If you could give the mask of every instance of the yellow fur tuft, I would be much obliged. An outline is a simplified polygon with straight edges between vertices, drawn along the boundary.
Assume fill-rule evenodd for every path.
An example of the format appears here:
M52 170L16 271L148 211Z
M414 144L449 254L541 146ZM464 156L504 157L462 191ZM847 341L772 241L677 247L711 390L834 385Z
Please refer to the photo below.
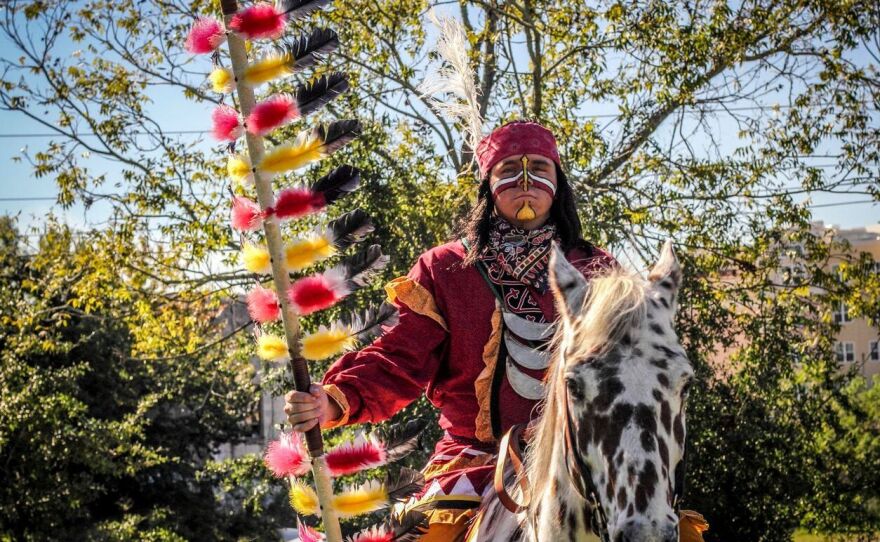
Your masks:
M309 486L296 480L291 478L291 485L289 493L289 498L292 508L298 513L302 515L319 515L320 510L317 495L313 489Z
M327 329L323 327L316 332L305 336L302 340L302 349L301 353L304 358L311 361L317 361L335 356L350 348L354 345L355 341L351 334L351 329L347 327Z
M325 236L319 235L312 238L298 240L293 242L285 247L285 253L286 263L289 271L299 271L319 261L327 258L335 254L336 249Z
M232 92L234 89L234 78L232 72L228 68L218 67L210 73L209 77L213 90L218 93L225 94Z
M244 74L244 81L251 86L256 86L275 79L291 75L293 72L290 66L290 57L287 55L271 55L259 61L248 65Z
M388 506L388 496L384 486L373 479L356 488L349 487L339 494L335 495L333 499L333 507L341 518L356 516L375 511Z
M242 255L244 266L248 271L258 274L265 275L271 273L271 264L269 252L263 247L255 245L249 243L245 243L242 248Z
M272 335L261 335L257 341L257 353L260 358L267 361L282 362L289 359L288 347L286 341L280 337Z
M322 150L324 142L309 131L300 134L293 143L277 146L267 153L260 164L259 169L271 174L277 174L297 169L324 157Z
M239 154L237 155L230 156L227 165L227 173L234 182L239 183L247 182L252 183L253 181L253 176L252 167L249 158L244 155Z

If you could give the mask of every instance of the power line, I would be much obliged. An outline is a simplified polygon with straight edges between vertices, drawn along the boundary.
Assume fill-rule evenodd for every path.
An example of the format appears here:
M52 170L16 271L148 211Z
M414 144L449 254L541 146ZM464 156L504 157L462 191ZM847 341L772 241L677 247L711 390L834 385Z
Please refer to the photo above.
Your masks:
M57 136L66 138L67 134L52 132L46 132L44 133L0 133L0 138L36 138L53 137ZM167 131L162 131L161 135L205 134L210 133L210 130L171 130ZM160 135L159 133L154 134L150 132L136 131L126 132L131 135ZM78 137L91 137L99 135L93 132L74 133Z
M831 207L851 205L858 204L871 203L876 204L880 203L879 201L872 199L866 200L859 200L844 202L832 203L826 204L808 205L807 207L812 209L816 208Z

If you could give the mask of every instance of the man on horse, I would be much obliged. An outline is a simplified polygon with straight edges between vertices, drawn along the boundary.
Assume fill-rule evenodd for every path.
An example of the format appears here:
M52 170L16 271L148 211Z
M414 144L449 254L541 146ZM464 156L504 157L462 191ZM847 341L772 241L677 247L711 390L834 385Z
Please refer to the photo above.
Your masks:
M535 418L543 393L544 375L550 361L548 344L558 314L549 288L548 265L553 240L563 249L567 260L588 279L615 264L613 256L581 239L581 227L570 185L564 173L553 134L536 122L514 121L499 127L481 141L475 152L481 178L477 203L458 229L457 239L424 252L409 273L386 284L389 299L399 310L399 322L371 345L341 357L331 366L321 385L313 385L311 393L290 392L285 409L295 430L304 432L319 422L323 428L386 420L424 393L440 413L440 426L445 430L424 470L426 488L413 505L429 515L429 531L421 540L460 541L493 476L499 439L513 426L527 424ZM699 530L683 520L680 540L702 540Z

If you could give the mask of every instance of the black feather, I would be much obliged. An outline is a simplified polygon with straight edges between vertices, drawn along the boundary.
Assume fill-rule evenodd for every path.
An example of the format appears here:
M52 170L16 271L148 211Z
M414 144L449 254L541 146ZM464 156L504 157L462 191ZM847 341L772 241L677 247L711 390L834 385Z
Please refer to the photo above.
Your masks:
M361 316L355 316L351 324L352 334L357 340L361 344L369 343L384 333L383 327L393 327L398 321L399 315L397 307L388 303L384 303L377 309L373 308L369 309Z
M359 121L355 119L333 121L328 124L323 124L314 128L314 135L323 141L324 154L328 155L334 152L360 135L361 129L361 125Z
M390 258L382 254L380 245L374 244L359 253L344 260L342 264L344 268L349 289L353 291L358 288L365 286L373 275L386 266Z
M392 531L394 542L414 542L427 532L428 524L428 516L422 512L412 509L399 516L395 514L386 522L386 526Z
M353 191L358 187L360 180L360 172L358 169L348 165L344 165L338 167L326 175L317 180L311 187L311 191L323 194L326 204L329 205L341 197Z
M427 425L423 421L412 420L404 424L397 424L393 426L381 436L386 446L386 457L388 463L396 462L417 449L421 449L421 437Z
M289 19L294 19L301 18L318 9L330 3L331 0L276 0L276 9L287 15Z
M347 77L345 74L337 72L327 76L323 76L317 80L307 84L299 86L296 93L297 106L301 116L305 116L317 110L331 101L349 88Z
M363 240L365 236L374 231L374 227L368 214L363 210L358 208L345 214L327 224L328 233L333 245L337 250L342 251L346 249L354 244Z
M282 52L290 58L288 63L291 70L295 72L313 65L324 56L337 49L340 43L336 31L324 28L316 28L311 34L302 36L292 41L282 45Z
M385 486L390 502L400 502L420 491L424 488L425 482L424 475L420 472L403 466L400 470L396 478L392 478L391 474L389 473Z

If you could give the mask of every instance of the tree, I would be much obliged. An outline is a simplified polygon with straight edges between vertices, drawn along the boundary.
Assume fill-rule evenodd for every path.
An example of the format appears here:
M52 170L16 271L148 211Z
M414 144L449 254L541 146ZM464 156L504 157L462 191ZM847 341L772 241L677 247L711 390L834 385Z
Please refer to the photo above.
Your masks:
M555 129L590 240L630 255L635 265L643 265L667 235L687 252L688 276L679 326L701 379L691 398L688 504L708 514L715 540L787 540L802 520L822 529L858 525L864 530L877 529L877 515L864 514L857 502L871 490L867 479L842 479L844 460L867 466L865 457L838 449L834 466L819 461L829 448L815 444L818 434L868 430L866 425L841 425L858 402L840 400L849 377L839 374L833 357L831 309L840 299L860 300L856 314L876 317L877 282L862 273L842 282L825 265L842 247L809 236L810 208L794 202L798 194L847 193L878 200L878 9L874 2L813 0L789 2L695 3L688 0L591 3L475 0L455 2L353 0L339 3L320 17L340 32L345 48L317 73L337 69L350 73L353 89L332 111L334 117L355 116L365 121L364 141L333 158L364 168L365 189L343 206L361 206L376 218L378 238L393 256L386 277L404 272L421 250L448 236L454 218L473 195L472 149L458 134L456 122L437 113L417 90L418 84L437 64L424 15L431 6L456 16L467 29L482 111L490 126L515 117L535 117ZM30 156L37 175L52 176L58 181L61 203L111 201L114 243L142 242L164 248L141 265L123 264L133 278L169 287L157 304L181 302L181 292L193 287L207 295L230 295L253 279L237 269L237 242L218 221L224 200L220 154L192 142L191 134L167 134L148 103L152 93L171 87L202 105L219 101L202 83L206 67L181 52L182 36L193 15L218 8L200 0L123 1L112 3L7 2L3 30L23 60L4 60L0 107L22 112L59 135L45 150ZM782 282L777 267L789 246L802 245L803 278ZM713 351L745 342L729 362L736 370L728 376L709 363ZM96 155L120 167L120 187L92 169ZM825 510L811 495L833 495L837 506ZM209 256L220 251L229 267L217 270ZM76 56L63 54L70 39L80 48ZM294 127L274 134L280 141L293 135Z
M99 239L75 239L67 228L50 225L41 238L37 253L23 251L23 240L9 219L0 220L0 315L0 357L0 470L4 482L0 491L0 538L19 540L183 540L198 539L235 540L239 535L271 532L271 519L236 507L234 486L224 491L220 483L248 463L215 464L211 459L218 443L240 441L246 434L243 420L253 402L255 390L250 383L251 367L246 357L229 357L229 351L207 348L214 306L192 299L183 309L143 307L142 318L127 303L122 307L107 294L129 292L133 306L148 302L111 269L98 269L109 261L95 259L93 250L101 245ZM100 297L106 306L88 308L88 296ZM254 504L259 510L267 497L265 489ZM139 320L138 330L153 337L138 337L132 324ZM173 344L180 337L193 342L188 345Z

